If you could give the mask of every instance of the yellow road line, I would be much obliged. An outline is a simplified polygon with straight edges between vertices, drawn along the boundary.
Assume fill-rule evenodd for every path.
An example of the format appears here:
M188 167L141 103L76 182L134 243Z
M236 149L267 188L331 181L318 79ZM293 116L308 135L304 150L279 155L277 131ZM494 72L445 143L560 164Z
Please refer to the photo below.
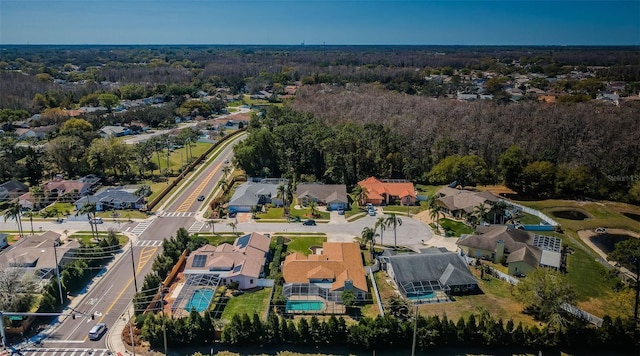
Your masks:
M133 282L133 276L122 290L114 301L106 310L98 320L97 323L103 322L103 320L109 313L112 310L116 303L118 303L123 294L125 293ZM147 257L145 261L141 263L140 260L142 260L142 254L148 252L147 248L153 249L154 254L158 247L149 247L145 246L140 252L140 256L138 265L137 272L141 271L151 258L152 254ZM82 340L86 342L88 340L88 336L85 336L84 340Z
M196 188L183 202L178 208L175 212L187 212L187 210L193 203L201 193L213 177L214 173L215 175L222 165L221 163L211 171L206 177Z

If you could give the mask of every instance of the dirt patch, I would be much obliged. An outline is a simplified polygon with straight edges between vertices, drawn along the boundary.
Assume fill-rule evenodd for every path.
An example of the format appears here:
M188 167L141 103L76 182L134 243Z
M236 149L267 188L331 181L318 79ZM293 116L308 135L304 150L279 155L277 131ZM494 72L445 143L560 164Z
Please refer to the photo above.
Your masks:
M517 195L517 192L503 185L486 185L488 186L484 186L476 187L476 189L483 191L488 191L498 196L513 196Z

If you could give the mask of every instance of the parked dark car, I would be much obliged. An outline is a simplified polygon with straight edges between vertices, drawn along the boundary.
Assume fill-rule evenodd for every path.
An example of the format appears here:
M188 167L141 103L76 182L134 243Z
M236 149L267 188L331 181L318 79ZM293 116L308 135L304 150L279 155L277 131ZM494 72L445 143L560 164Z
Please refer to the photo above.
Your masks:
M303 225L308 226L316 226L316 224L315 220L311 219L309 219L305 221L304 220Z

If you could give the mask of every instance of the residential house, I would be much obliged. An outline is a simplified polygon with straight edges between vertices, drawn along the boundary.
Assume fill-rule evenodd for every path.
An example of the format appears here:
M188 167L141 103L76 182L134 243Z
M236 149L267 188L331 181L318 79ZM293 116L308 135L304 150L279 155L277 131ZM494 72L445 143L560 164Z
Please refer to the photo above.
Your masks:
M92 184L93 183L79 180L64 180L59 177L44 184L42 188L45 196L45 203L48 204L56 201L67 202L74 202L82 196L90 194L92 190Z
M348 207L348 196L346 190L346 185L340 184L330 184L306 183L302 183L297 186L295 194L298 204L305 206L312 202L314 202L320 205L326 206L328 210L346 210Z
M321 249L316 250L318 254L305 255L297 252L289 254L283 263L282 270L284 280L283 293L287 299L295 299L300 297L309 298L322 298L328 301L341 301L342 292L349 290L353 292L357 300L363 300L367 298L368 287L359 244L355 242L324 242Z
M18 139L23 140L29 139L44 140L50 132L54 132L56 128L55 125L48 125L44 126L25 128L18 128L15 132L18 137Z
M8 235L4 233L0 233L0 250L8 246Z
M270 237L260 234L254 232L237 238L232 245L227 243L216 246L209 245L207 244L192 252L187 259L184 271L185 276L192 275L216 275L222 284L227 285L238 281L239 289L250 289L258 286L258 279L263 277L267 254L269 250Z
M248 181L236 188L232 197L229 202L229 213L246 212L251 212L252 210L259 209L264 205L269 204L273 204L277 206L283 206L283 200L278 195L278 187L284 184L285 186L288 182L284 179L270 179L263 179L258 182Z
M2 201L11 200L19 197L25 193L29 192L29 188L24 184L16 180L10 180L1 184L0 185L0 198Z
M498 201L499 198L492 193L487 191L476 192L468 190L453 188L448 186L442 188L436 193L438 205L440 206L440 210L447 214L460 219L465 218L466 215L473 213L475 207L481 204L492 204Z
M141 209L145 207L146 203L145 196L139 193L139 186L125 186L123 187L109 187L99 191L95 195L89 196L84 196L74 202L75 207L78 211L82 209L83 206L89 203L94 203L97 211Z
M396 254L392 251L388 250L379 258L387 272L394 282L402 295L411 301L416 302L443 300L449 300L448 295L475 292L478 288L477 279L472 275L465 260L457 253L448 251L444 248L433 248L422 249L419 253Z
M535 234L508 226L500 225L487 226L477 226L475 235L464 235L456 242L462 253L470 257L486 259L498 263L505 263L508 267L509 274L516 275L525 275L539 266L557 269L561 268L561 239L554 237Z
M98 131L100 135L104 138L111 137L119 137L131 134L131 130L127 127L121 126L104 126Z
M72 261L73 256L75 255L76 249L80 246L78 241L74 240L69 241L63 245L60 239L61 235L52 231L48 231L40 235L33 235L19 240L5 250L0 256L0 268L16 267L24 269L43 279L47 279L52 277L56 266L62 266Z
M365 202L375 205L386 205L399 203L403 205L414 205L417 199L417 195L413 183L406 180L381 180L374 177L370 177L359 182L358 185L363 188L366 192L367 197Z

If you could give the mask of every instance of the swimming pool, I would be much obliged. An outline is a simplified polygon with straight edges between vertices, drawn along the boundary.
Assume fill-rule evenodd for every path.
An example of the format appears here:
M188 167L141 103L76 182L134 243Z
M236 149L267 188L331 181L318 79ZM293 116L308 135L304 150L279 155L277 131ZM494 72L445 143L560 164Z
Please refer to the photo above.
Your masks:
M323 309L324 305L323 301L311 300L289 300L286 304L286 311L292 312L303 311L319 311Z
M203 312L208 308L212 298L214 294L213 290L206 288L201 288L195 290L192 295L189 299L184 309L187 311L191 311L193 309L199 312Z
M411 300L419 300L432 299L435 297L435 293L433 292L427 292L423 293L413 293L407 296L408 299Z

